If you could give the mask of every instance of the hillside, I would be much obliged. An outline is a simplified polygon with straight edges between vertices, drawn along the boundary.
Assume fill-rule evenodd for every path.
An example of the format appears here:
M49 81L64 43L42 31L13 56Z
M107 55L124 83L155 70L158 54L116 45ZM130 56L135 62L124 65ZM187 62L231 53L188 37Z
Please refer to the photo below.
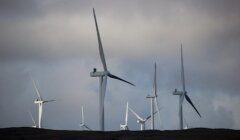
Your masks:
M80 131L58 130L40 129L32 128L28 128L25 127L21 128L0 128L0 139L2 140L6 139L13 140L36 140L40 139L53 140L59 139L64 140L76 140L80 139L87 140L139 140L145 140L149 139L153 140L157 139L168 140L240 140L240 130L218 129L213 129L199 128L184 130L179 130L157 131L149 131L151 130L145 131L110 131L106 132L94 131Z

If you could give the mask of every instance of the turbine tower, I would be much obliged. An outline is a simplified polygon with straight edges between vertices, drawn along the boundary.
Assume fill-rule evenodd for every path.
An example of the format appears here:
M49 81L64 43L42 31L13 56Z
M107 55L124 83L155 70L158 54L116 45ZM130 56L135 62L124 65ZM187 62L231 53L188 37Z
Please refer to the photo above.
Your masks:
M84 113L83 106L81 107L81 111L82 119L81 117L82 121L81 119L82 123L81 121L80 126L84 131L84 129L89 130L93 130L91 129L85 124L84 117Z
M141 124L140 125L140 130L145 130L145 124L151 117L151 116L150 114L147 118L143 118L138 115L134 110L129 107L128 106L129 109L134 115L137 119L137 123ZM154 112L155 115L157 112Z
M151 110L151 117L152 115L151 120L151 129L154 130L155 128L154 117L155 119L154 114L155 111L154 106L156 107L158 113L159 119L160 121L160 113L159 106L157 98L158 97L157 94L157 83L156 76L157 78L156 73L156 64L155 62L154 69L154 75L153 90L153 95L147 95L146 99L147 98L151 100L151 108L150 106Z
M100 58L102 62L104 70L105 71L97 71L96 67L95 69L94 67L93 72L90 73L91 78L92 77L99 77L99 84L100 82L99 89L99 116L100 130L103 131L104 131L104 102L106 89L107 81L107 77L108 77L122 81L134 86L136 86L135 85L127 81L116 76L112 74L108 71L104 55L104 53L102 45L99 31L97 21L95 11L93 7L93 12L95 23L97 35L99 48Z
M39 91L34 80L32 78L32 82L34 86L35 90L36 93L38 97L34 102L36 104L38 104L38 112L39 110L38 117L38 128L41 128L42 120L43 105L45 103L56 101L57 100L46 100L44 101L40 95Z
M123 130L128 130L128 103L127 101L126 109L125 120L125 124L120 124L120 129Z
M175 91L174 90L173 95L179 95L179 119L180 129L184 129L183 124L183 103L184 99L186 99L188 103L192 106L199 116L200 117L201 117L200 113L198 111L187 94L187 92L185 88L185 82L184 71L183 58L182 43L181 46L181 75L182 87L182 91L178 91L176 88Z
M33 117L31 112L29 110L29 114L33 123L33 127L32 125L33 128L37 128L36 122L35 121Z

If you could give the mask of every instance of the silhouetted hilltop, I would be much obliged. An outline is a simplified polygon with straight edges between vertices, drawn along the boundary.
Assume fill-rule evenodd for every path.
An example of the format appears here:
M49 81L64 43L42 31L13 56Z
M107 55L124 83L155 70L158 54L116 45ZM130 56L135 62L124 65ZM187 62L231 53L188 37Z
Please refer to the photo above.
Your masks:
M0 139L2 140L6 139L13 140L36 140L40 139L53 140L80 140L78 139L87 140L96 140L94 139L101 140L149 140L147 139L156 140L154 139L163 140L240 140L240 130L220 129L213 129L199 128L184 130L176 130L156 131L158 130L153 131L149 130L143 131L110 131L106 132L94 131L78 131L62 130L58 130L40 129L23 127L21 128L0 128Z

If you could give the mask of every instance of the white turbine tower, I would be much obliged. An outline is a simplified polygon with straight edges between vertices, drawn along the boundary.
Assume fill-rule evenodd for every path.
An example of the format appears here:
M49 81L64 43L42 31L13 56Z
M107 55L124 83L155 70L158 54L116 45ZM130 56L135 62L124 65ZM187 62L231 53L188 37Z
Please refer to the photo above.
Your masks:
M33 127L32 125L33 128L37 128L36 122L35 121L33 117L31 112L29 110L29 114L33 123Z
M128 126L128 103L127 101L126 109L125 120L125 124L120 124L120 129L123 130L128 130L129 129Z
M39 91L34 80L32 79L33 84L35 89L35 91L38 97L34 102L36 104L38 104L38 112L39 110L38 117L39 115L38 120L38 128L41 128L42 120L43 105L45 103L56 101L57 100L48 100L44 101L40 95Z
M97 71L96 67L95 69L94 67L93 72L90 73L91 78L92 77L99 77L99 84L100 82L99 89L99 116L100 130L103 131L104 131L104 102L106 89L107 81L107 77L109 77L115 79L120 80L127 83L132 85L135 86L135 85L127 81L116 76L112 74L108 71L104 55L104 53L102 45L99 31L96 17L94 8L93 7L93 12L95 23L97 35L99 47L100 58L102 62L104 70L105 71Z
M82 105L81 111L82 119L81 117L82 121L81 119L82 123L81 121L80 126L84 131L84 129L88 130L92 130L85 124L84 117L84 112L83 107Z
M129 109L134 115L137 119L137 123L141 124L140 125L140 130L145 130L145 124L151 117L151 116L150 114L147 118L143 118L138 115L134 110L129 107L128 106ZM155 115L157 112L154 112Z
M157 98L158 97L157 94L157 81L156 76L157 78L156 73L156 64L155 62L154 69L154 75L153 90L153 95L149 95L145 98L147 98L151 100L151 108L150 106L151 110L151 117L152 115L151 120L151 129L153 130L155 129L154 124L154 111L155 113L154 105L156 108L158 113L159 119L160 122L160 113L159 106Z
M184 129L183 124L183 103L184 99L186 99L188 103L192 106L199 116L200 117L201 117L200 113L198 111L187 94L187 92L185 88L185 82L184 71L183 58L182 43L181 45L181 75L182 87L182 91L177 91L177 89L175 89L175 92L174 90L173 95L179 95L180 99L179 97L179 119L180 129Z

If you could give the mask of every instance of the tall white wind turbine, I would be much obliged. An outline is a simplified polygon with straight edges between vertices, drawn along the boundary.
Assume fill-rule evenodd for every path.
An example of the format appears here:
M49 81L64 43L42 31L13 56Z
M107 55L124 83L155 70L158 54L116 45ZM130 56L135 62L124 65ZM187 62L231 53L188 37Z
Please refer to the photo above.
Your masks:
M37 125L33 117L31 112L29 110L29 114L33 123L33 127L32 125L33 128L37 128Z
M149 95L145 98L147 98L151 100L151 108L150 106L151 110L151 117L152 115L151 120L151 129L154 130L155 128L155 126L154 119L155 121L154 116L154 111L155 113L154 105L156 108L158 113L159 119L160 122L160 113L159 104L157 98L158 97L157 92L157 80L156 76L157 78L156 71L156 64L155 62L154 69L154 75L153 90L153 95Z
M91 78L92 77L99 77L99 84L100 82L99 89L99 116L100 130L103 131L104 131L104 102L106 89L107 81L107 77L108 77L122 81L134 86L136 86L135 85L127 81L116 76L112 74L108 71L104 55L104 53L102 45L99 31L97 21L95 11L93 7L93 12L95 23L97 35L99 48L100 58L102 62L104 70L105 71L97 71L96 67L95 69L94 67L93 72L90 73Z
M32 78L32 82L34 86L35 91L38 97L34 102L36 104L38 104L38 112L39 110L38 117L38 128L41 128L42 120L43 105L45 103L56 101L57 100L43 100L41 96L40 95L39 91L34 80Z
M82 119L81 117L82 121L81 119L82 123L81 121L80 126L84 131L84 129L89 130L93 130L91 129L85 124L84 115L84 110L82 105L81 109L81 110Z
M120 124L120 129L123 130L128 130L128 109L129 111L128 107L128 103L127 101L126 109L125 120L125 124Z
M185 88L185 82L184 71L183 58L182 43L181 46L181 75L182 87L182 91L178 91L176 88L175 91L174 90L173 95L179 95L180 99L179 97L179 119L180 129L184 129L183 124L183 103L184 99L186 99L188 103L192 106L199 116L200 117L201 117L200 113L198 111L187 94L187 92Z
M146 118L140 117L134 110L129 107L128 106L129 109L134 115L137 119L137 123L141 124L140 125L140 130L145 130L145 124L151 117L151 115L150 115ZM154 112L155 115L157 112Z

